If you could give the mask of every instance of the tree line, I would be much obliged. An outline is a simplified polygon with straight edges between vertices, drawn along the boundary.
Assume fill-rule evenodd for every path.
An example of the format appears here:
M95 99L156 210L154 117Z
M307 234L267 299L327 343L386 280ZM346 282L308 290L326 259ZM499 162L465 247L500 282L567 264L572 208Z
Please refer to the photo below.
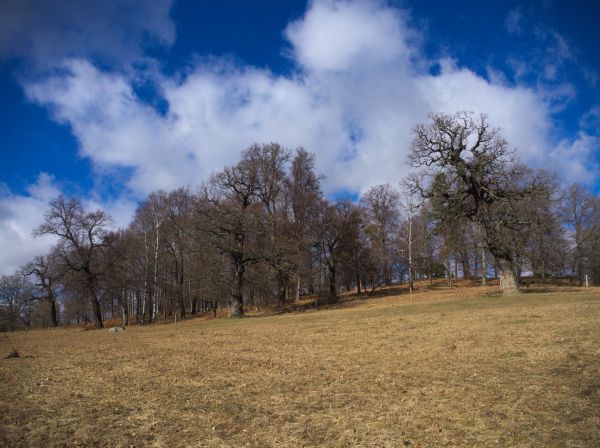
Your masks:
M429 122L415 126L408 161L415 171L396 185L385 184L372 187L357 200L325 198L321 188L322 177L315 172L315 156L302 148L292 151L276 143L253 145L242 152L239 162L216 173L194 191L189 188L154 192L141 202L129 227L112 232L110 216L102 210L87 212L79 200L62 196L50 202L44 223L34 230L34 235L53 235L57 243L48 253L34 258L16 273L0 278L0 325L4 330L33 326L56 326L61 322L93 322L96 328L103 328L105 318L120 316L126 326L131 320L143 324L186 317L227 307L231 317L243 317L248 307L275 307L283 310L303 295L313 295L317 304L336 302L340 291L372 292L383 286L405 281L412 291L414 279L445 278L451 288L454 278L481 279L498 276L504 294L518 294L523 272L528 272L540 284L567 277L573 284L600 284L600 200L577 183L563 190L550 175L523 165L500 134L483 116L462 112L454 114L431 114Z

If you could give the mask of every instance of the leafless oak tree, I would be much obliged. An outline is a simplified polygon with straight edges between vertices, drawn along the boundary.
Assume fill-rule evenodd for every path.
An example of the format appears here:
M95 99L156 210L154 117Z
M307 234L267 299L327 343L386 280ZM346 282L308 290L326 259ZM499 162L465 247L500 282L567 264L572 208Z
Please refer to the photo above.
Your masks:
M504 294L515 294L519 292L516 261L512 243L512 233L528 224L519 217L518 204L530 197L547 195L546 184L542 176L524 167L517 159L498 129L491 127L485 115L476 116L467 112L460 112L453 115L440 113L430 115L431 123L417 125L413 130L414 138L408 160L414 168L425 168L426 173L437 178L436 188L420 189L429 199L437 194L437 201L445 210L442 220L449 221L465 218L479 224L483 230L486 244L498 264L501 286Z

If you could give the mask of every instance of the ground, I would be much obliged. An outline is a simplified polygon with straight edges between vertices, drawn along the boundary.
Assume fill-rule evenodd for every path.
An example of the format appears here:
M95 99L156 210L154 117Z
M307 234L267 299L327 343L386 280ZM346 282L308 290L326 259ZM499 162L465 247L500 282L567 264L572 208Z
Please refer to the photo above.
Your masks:
M91 446L121 447L223 446L506 447L600 447L600 289L564 289L529 293L508 299L494 293L495 287L448 290L440 286L436 290L416 293L412 299L404 290L392 290L378 298L352 299L330 308L235 320L221 319L197 319L175 324L131 327L122 333L63 329L8 334L21 357L0 360L0 446L18 447ZM0 349L3 359L11 350L3 336Z

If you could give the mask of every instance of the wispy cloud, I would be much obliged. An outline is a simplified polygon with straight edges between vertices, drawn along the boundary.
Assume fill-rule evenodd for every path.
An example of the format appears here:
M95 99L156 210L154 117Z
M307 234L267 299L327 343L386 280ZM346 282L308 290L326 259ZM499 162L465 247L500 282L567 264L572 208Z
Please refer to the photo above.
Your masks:
M518 6L517 8L510 10L505 20L505 28L509 34L520 34L522 30L522 19L523 19L521 10Z

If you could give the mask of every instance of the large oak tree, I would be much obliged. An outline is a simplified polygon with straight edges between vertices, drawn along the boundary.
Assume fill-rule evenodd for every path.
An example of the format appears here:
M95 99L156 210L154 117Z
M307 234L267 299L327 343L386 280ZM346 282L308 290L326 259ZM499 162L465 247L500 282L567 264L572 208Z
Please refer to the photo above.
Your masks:
M491 127L485 115L476 116L467 112L460 112L453 115L441 113L430 115L431 123L417 125L413 130L414 138L408 160L413 167L424 168L426 173L435 179L429 188L420 187L421 191L432 200L442 221L449 222L465 219L471 220L481 226L487 247L496 260L499 269L500 283L504 294L514 294L519 292L517 277L518 269L513 236L529 223L518 213L521 204L534 198L548 195L547 183L541 173L534 172L520 163L497 128Z

